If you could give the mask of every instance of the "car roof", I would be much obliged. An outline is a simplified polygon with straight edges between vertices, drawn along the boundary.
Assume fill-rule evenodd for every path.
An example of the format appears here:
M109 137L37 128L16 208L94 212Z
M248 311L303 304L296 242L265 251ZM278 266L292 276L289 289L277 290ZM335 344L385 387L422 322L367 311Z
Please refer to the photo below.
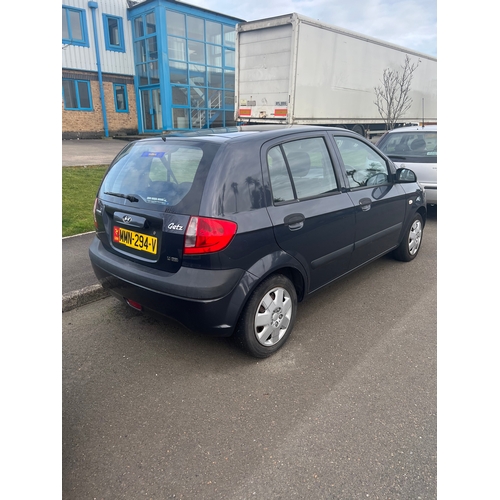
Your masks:
M391 130L387 133L402 133L406 132L427 131L437 131L437 125L427 125L425 126L409 126L396 128L392 130Z
M194 131L178 132L173 132L160 135L156 137L152 137L138 140L139 143L150 142L156 142L160 138L164 140L186 140L193 139L219 143L231 140L243 140L258 136L261 140L263 134L267 140L276 137L280 137L283 133L292 132L298 133L316 131L337 131L350 133L354 135L359 135L346 129L335 127L314 126L302 125L276 125L247 125L231 127L207 129L202 129Z

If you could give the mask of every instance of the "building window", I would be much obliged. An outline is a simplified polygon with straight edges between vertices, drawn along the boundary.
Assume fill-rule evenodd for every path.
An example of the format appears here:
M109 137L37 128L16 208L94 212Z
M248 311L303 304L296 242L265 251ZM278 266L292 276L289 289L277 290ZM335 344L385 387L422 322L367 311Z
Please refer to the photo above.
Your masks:
M204 20L200 18L187 15L187 38L202 41L205 39L204 32Z
M90 82L85 80L81 80L63 79L63 92L64 108L69 110L92 111L92 106L90 86Z
M236 36L236 31L234 26L223 25L224 37L224 45L228 47L235 48Z
M222 29L222 24L206 20L206 41L210 43L215 44L222 45L222 35L221 37Z
M128 103L127 90L126 85L118 84L113 84L114 89L115 107L116 112L121 112L128 113Z
M169 63L169 76L172 87L172 102L175 107L173 114L173 128L206 128L232 125L234 121L235 37L235 27L218 22L173 11L166 9L167 40Z
M167 30L169 34L186 38L185 19L185 15L181 13L176 12L167 10Z
M86 14L84 10L62 6L62 43L89 47L86 18Z
M138 81L140 86L160 83L159 82L158 43L156 33L156 26L154 13L149 13L133 20L134 32L134 47L136 66L136 73L139 79Z
M125 52L125 48L123 26L123 21L121 17L111 16L103 13L103 21L105 38L106 48L108 50L121 52Z

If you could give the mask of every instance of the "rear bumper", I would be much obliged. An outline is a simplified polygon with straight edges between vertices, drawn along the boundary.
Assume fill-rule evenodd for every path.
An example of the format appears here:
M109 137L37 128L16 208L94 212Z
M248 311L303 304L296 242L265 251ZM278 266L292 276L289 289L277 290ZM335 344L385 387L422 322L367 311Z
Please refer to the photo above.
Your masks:
M215 336L230 336L233 332L249 291L257 277L241 269L217 270L207 270L181 267L177 273L169 273L152 269L135 263L106 251L99 240L95 238L89 249L89 255L93 269L102 286L117 298L132 300L142 305L144 309L175 319L191 330Z

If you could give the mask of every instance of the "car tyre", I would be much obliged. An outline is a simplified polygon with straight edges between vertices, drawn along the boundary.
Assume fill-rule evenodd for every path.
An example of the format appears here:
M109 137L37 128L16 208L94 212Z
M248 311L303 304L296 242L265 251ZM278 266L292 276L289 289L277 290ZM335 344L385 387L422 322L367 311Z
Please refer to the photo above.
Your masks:
M254 357L263 358L270 356L281 348L289 337L294 325L297 306L297 296L295 288L291 281L283 275L277 274L268 278L259 285L252 294L247 303L240 318L234 339L239 346Z
M406 231L403 239L400 244L395 250L393 254L396 259L404 262L408 262L414 259L417 255L421 247L423 232L423 220L420 214L416 213Z

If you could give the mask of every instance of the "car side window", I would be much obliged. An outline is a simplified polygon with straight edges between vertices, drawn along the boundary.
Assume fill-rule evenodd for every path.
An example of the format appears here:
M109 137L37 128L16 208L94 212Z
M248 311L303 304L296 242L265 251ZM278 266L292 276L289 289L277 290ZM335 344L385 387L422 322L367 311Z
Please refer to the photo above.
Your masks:
M295 199L304 199L322 195L335 191L337 186L332 163L324 139L318 136L317 138L303 139L287 142L280 146L276 146L268 152L268 162L274 202L291 201Z
M344 163L349 182L350 188L356 188L384 184L388 183L389 175L388 167L384 158L377 153L365 143L355 138L342 136L336 136L335 140Z
M273 202L278 202L291 201L295 199L294 193L282 151L280 146L276 146L269 150L267 157L270 175L273 197Z

